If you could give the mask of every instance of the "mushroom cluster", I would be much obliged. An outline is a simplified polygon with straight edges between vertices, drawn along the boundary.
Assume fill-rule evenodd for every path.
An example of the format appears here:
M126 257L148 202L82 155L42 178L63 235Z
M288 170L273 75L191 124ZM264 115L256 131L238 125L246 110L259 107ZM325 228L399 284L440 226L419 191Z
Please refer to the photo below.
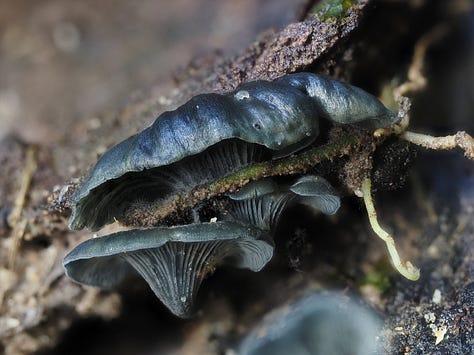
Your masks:
M297 154L314 143L319 134L319 118L326 118L334 124L352 125L373 129L389 126L398 118L374 97L361 89L326 77L309 73L288 74L271 82L263 81L250 82L227 94L204 94L196 96L177 109L160 115L150 127L113 147L101 157L74 197L69 227L77 230L86 227L94 231L115 220L129 226L129 230L85 241L65 256L63 263L67 275L76 282L103 288L111 288L132 277L141 276L149 285L158 298L178 317L187 317L193 314L196 295L203 279L223 264L259 272L273 256L273 234L283 211L289 206L302 204L327 214L334 214L340 206L339 195L326 179L313 175L267 178L250 182L236 191L230 191L210 199L204 195L190 208L177 208L176 200L184 193L255 164ZM166 218L157 217L154 211L170 207Z

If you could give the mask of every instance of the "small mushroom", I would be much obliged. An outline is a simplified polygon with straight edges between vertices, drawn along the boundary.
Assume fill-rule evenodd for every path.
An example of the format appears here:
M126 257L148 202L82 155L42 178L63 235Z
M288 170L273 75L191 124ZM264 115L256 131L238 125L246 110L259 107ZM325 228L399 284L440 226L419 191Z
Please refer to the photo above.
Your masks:
M327 180L321 177L312 175L308 175L298 178L292 185L284 184L277 184L274 180L270 178L252 182L246 185L237 192L229 195L232 200L227 208L231 218L239 221L243 221L263 230L272 230L276 226L281 215L284 210L291 205L302 204L329 215L336 213L340 206L340 199L337 193Z
M67 276L79 283L109 289L119 284L128 278L140 275L145 279L155 294L171 312L180 317L189 317L192 313L197 293L203 279L214 271L217 266L226 264L239 268L246 268L256 272L262 269L271 258L273 253L273 243L266 232L259 229L232 222L217 222L194 224L172 227L159 227L147 229L138 229L120 232L101 237L90 239L80 244L64 257L63 263Z
M380 353L381 348L376 340L381 329L381 323L373 311L353 300L349 300L347 296L333 292L327 294L317 293L309 294L272 312L258 325L247 336L242 342L238 351L238 355L284 355L288 354L303 355L352 354L357 355L376 354Z
M307 175L298 179L289 189L290 191L299 196L298 201L299 203L307 205L328 215L331 215L336 213L340 206L340 199L337 193L327 180L319 176Z
M240 86L236 91L225 94L204 94L196 96L175 110L161 114L150 127L118 144L101 157L75 196L69 225L72 230L86 227L96 230L116 219L121 220L129 207L138 201L167 203L181 190L190 190L194 187L225 175L255 162L277 158L298 152L315 141L319 133L319 118L323 117L337 124L349 124L372 128L385 127L395 122L397 116L385 107L373 96L360 89L330 78L309 73L299 73L284 76L272 82L262 81L249 82Z

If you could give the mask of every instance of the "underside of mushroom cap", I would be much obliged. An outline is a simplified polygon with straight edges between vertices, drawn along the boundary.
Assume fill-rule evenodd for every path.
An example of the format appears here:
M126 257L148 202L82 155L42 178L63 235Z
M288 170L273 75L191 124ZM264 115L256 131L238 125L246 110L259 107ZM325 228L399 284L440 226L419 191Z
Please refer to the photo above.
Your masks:
M319 176L311 175L307 175L298 179L294 184L290 186L289 190L298 196L298 203L304 204L322 212L327 215L331 215L336 213L340 206L340 198L337 192L327 180Z
M123 218L123 214L133 205L152 203L156 205L168 203L175 195L190 190L197 185L206 183L235 171L252 163L260 162L271 158L271 152L265 147L248 143L235 139L223 141L210 147L200 154L186 157L181 160L169 165L136 172L129 172L115 179L111 179L90 191L87 196L77 201L73 208L70 223L70 229L80 229L85 226L92 230L98 230L104 225Z
M302 204L329 215L336 213L340 206L340 198L335 190L328 181L321 177L312 175L308 175L298 178L292 185L284 184L278 184L274 179L269 178L249 183L243 187L238 192L228 195L232 200L229 207L229 216L226 218L243 221L264 230L273 230L282 214L285 209L289 206L297 204Z
M273 256L273 244L268 233L256 228L230 222L194 224L174 227L161 227L126 231L88 240L79 245L64 258L63 263L67 276L79 283L104 288L111 288L128 278L139 274L145 279L159 299L177 316L186 317L191 315L198 289L205 276L213 272L215 267L224 264L259 272Z

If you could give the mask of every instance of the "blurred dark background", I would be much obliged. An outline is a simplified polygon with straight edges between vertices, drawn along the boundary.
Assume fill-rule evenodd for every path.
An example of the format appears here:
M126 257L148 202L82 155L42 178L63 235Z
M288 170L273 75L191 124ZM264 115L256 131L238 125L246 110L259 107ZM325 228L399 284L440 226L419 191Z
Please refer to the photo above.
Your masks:
M136 91L145 90L160 80L169 80L172 73L187 65L194 58L207 55L217 50L227 54L236 53L251 42L260 32L271 28L280 29L285 25L296 20L303 8L304 0L287 1L283 0L218 0L148 0L140 1L112 0L97 1L91 0L42 0L38 1L18 0L2 0L0 4L0 138L12 130L25 140L42 143L49 143L59 140L72 121L93 115L114 103L126 102Z

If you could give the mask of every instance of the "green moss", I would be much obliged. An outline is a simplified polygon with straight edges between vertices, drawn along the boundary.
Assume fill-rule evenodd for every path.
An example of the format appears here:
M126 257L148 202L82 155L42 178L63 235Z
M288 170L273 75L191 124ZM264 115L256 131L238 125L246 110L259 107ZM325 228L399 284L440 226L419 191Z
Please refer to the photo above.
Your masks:
M385 269L383 265L380 269L378 267L373 271L367 273L361 282L361 286L369 285L373 287L382 292L384 292L389 289L391 285L390 282L390 274L394 271L390 268L386 268Z
M311 12L315 14L323 21L324 21L330 18L334 18L338 19L344 15L350 7L357 3L357 0L325 0L320 2L314 6Z
M363 133L355 131L347 132L341 129L341 134L323 146L314 147L303 153L278 160L254 164L217 180L204 187L200 186L199 189L207 190L212 195L223 193L232 189L238 188L251 181L273 176L291 175L301 173L303 173L310 168L326 160L332 160L355 151L364 144L367 143L367 138Z

